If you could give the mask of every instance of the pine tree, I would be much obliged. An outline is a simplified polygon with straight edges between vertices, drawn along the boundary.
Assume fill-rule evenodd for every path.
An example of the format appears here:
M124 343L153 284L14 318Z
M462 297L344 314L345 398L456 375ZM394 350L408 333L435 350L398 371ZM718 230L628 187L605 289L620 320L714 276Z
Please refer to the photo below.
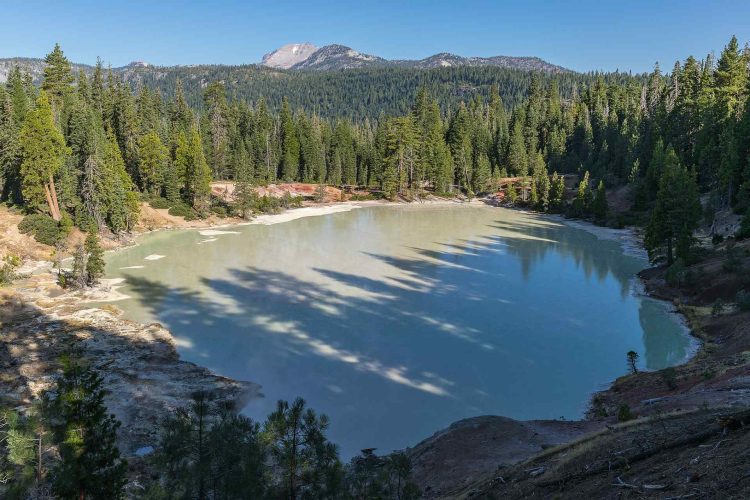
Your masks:
M270 447L270 454L274 465L280 472L280 479L277 485L279 495L292 500L300 498L321 498L336 495L342 472L336 446L328 441L325 436L328 425L328 418L324 415L318 415L311 409L307 408L304 400L298 397L291 405L285 401L279 401L275 412L269 415L263 430Z
M190 160L186 176L187 176L186 189L192 205L200 213L204 213L208 210L210 203L211 183L211 172L206 162L203 150L202 140L196 127L191 130L190 143Z
M206 113L207 124L205 128L207 142L208 160L215 179L228 179L228 173L229 154L228 150L229 142L229 129L227 103L224 85L220 82L214 82L207 87L204 93L204 106Z
M511 128L505 164L508 166L509 174L515 176L525 176L528 172L528 161L526 144L523 132L522 113L518 112L514 116L513 122Z
M505 193L505 200L509 203L513 204L517 201L518 197L517 191L515 186L512 181L508 181L506 186Z
M172 131L174 132L174 139L180 133L188 134L193 124L193 113L185 99L182 82L178 79L175 84L175 92L173 101L170 103L169 116Z
M722 120L731 117L736 118L744 105L748 95L748 81L750 77L748 73L748 64L747 55L740 50L737 39L734 35L724 49L718 61L714 75L718 109L719 115Z
M61 217L55 186L54 177L61 168L66 155L71 151L65 146L64 137L55 126L50 105L45 92L41 92L36 102L36 106L28 115L20 132L19 141L22 159L20 170L22 181L22 193L28 208L32 210L41 210L46 201L48 211L54 220L60 221Z
M412 118L408 115L403 117L390 119L386 124L386 134L383 155L383 166L381 184L383 190L389 198L393 198L404 191L410 180L413 180L414 172L417 161L416 132Z
M281 126L281 154L280 177L285 181L290 182L298 179L298 171L300 156L300 149L298 136L291 111L289 105L288 100L284 97L280 118Z
M5 492L8 498L27 498L32 488L42 487L47 471L47 465L51 460L49 456L50 446L50 434L40 414L38 404L34 404L29 411L22 414L12 410L5 410L0 413L0 478L3 484L7 485Z
M19 133L20 125L15 124L14 111L10 95L0 85L0 199L22 204L20 167L21 161L21 153L19 141Z
M673 264L675 256L674 251L676 243L679 238L691 237L700 220L702 210L698 195L698 190L694 178L684 167L680 165L674 150L670 148L667 152L665 160L664 170L661 177L656 202L647 228L644 242L652 261L656 261L664 255L667 265ZM688 258L689 245L682 244L676 257L684 259Z
M63 360L63 374L58 378L55 390L44 394L44 412L49 422L60 453L60 461L52 471L53 493L63 498L122 498L125 481L126 463L121 457L115 443L117 430L120 424L113 415L108 415L104 400L106 392L102 387L102 378L83 364L82 360L68 357Z
M140 137L138 150L139 166L139 176L142 182L141 187L145 192L157 195L161 195L164 187L168 168L168 149L163 145L159 136L155 131L151 131Z
M135 191L135 186L127 172L118 146L114 136L110 134L109 139L105 145L102 161L106 175L106 180L102 190L107 193L106 200L107 224L114 233L131 230L137 222L140 210L140 204L138 195Z
M550 188L550 205L554 211L561 211L564 205L565 199L565 192L566 188L565 186L564 177L557 174L557 172L553 172Z
M50 99L54 102L56 106L62 104L62 100L72 91L72 85L75 80L72 72L71 65L58 44L55 44L53 51L45 56L45 61L46 65L44 71L44 76L42 84L42 88L48 95Z
M590 210L591 200L591 193L589 176L589 172L586 171L578 186L576 197L573 201L572 207L574 216L578 217L582 217L588 214Z
M236 178L234 196L234 206L241 217L246 218L250 216L257 201L257 196L253 186L253 182L252 165L246 150L243 146L238 149L238 156L235 176Z
M486 193L489 188L491 173L491 167L489 157L483 153L478 156L471 176L472 182L472 191L475 193Z
M550 209L551 201L551 185L549 176L545 168L536 179L536 183L539 199L538 209L545 212Z
M87 285L95 285L104 274L105 268L105 263L103 257L103 250L100 244L98 234L96 227L91 227L88 232L85 239L84 246L87 256L85 267Z
M163 430L154 462L162 473L166 489L165 496L180 498L223 498L228 499L267 498L267 485L265 461L267 452L260 436L258 424L237 413L234 407L225 403L217 404L211 395L203 392L196 392L189 406L177 409L163 424Z
M592 212L597 222L601 223L606 220L608 207L604 182L600 180L592 204Z

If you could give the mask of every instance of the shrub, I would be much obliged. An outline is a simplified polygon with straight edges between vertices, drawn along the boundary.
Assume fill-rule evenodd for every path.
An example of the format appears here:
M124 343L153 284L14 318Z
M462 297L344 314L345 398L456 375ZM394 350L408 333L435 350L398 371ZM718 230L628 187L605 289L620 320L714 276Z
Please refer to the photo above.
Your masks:
M254 210L261 213L274 213L280 211L280 203L277 198L265 195L266 196L258 197L255 203Z
M687 268L683 260L678 258L668 269L665 276L667 283L671 286L688 286L695 283L697 279L695 272L691 269Z
M221 218L223 218L227 217L228 213L227 208L223 206L219 205L216 205L211 207L211 212Z
M743 290L737 292L735 300L736 300L738 306L741 311L750 311L750 292Z
M599 395L597 395L592 399L591 412L595 417L600 418L605 418L609 415L603 401L602 397Z
M719 298L718 297L713 304L711 313L714 317L715 316L722 314L725 308L725 304L723 300Z
M19 257L15 255L8 255L3 259L3 263L0 267L0 286L8 285L12 283L17 277L15 272L16 268L20 266L21 262Z
M61 224L57 222L49 216L42 214L32 214L23 218L18 227L20 232L24 234L31 234L38 242L52 246L60 239L66 236L69 230L68 224Z
M715 245L722 243L724 240L724 236L720 234L714 234L712 237L712 243Z
M628 404L621 404L618 408L617 418L619 422L624 422L635 419L636 416L631 410Z
M664 369L659 372L661 378L664 382L669 390L675 390L677 387L677 382L676 371L674 367L669 367Z
M194 209L183 203L178 203L169 208L168 212L170 215L184 217L186 221L194 220L199 218L198 213Z
M164 198L156 197L149 200L149 204L155 209L166 209L170 208L175 204Z
M304 198L300 196L293 196L286 190L284 194L280 200L280 206L285 209L293 208L297 208L301 207Z
M367 201L379 199L372 194L353 194L349 199L349 201Z

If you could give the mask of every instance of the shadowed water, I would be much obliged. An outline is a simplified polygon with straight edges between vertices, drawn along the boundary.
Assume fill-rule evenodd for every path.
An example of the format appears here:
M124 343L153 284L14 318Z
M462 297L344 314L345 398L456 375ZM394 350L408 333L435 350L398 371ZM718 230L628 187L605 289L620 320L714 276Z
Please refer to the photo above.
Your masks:
M197 231L161 232L144 237L139 246L107 255L108 277L126 277L122 292L132 297L117 303L131 320L162 323L176 335L181 356L227 376L261 383L266 398L251 402L245 412L261 420L279 399L306 398L312 407L331 416L330 436L348 457L362 448L377 447L381 452L412 445L459 418L493 413L520 419L581 417L591 393L626 371L625 354L632 349L641 354L641 367L657 369L682 361L691 343L665 304L632 293L633 275L647 264L644 259L624 255L619 244L538 216L482 206L409 206L366 208L268 226L256 225L231 228L237 234L201 234Z

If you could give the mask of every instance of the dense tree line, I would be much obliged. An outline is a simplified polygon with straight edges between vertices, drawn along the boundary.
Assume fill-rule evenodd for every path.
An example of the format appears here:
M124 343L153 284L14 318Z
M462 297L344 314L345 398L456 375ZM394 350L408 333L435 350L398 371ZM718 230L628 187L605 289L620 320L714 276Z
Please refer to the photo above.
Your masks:
M366 68L323 72L311 71L278 70L255 65L235 66L199 66L159 68L141 67L124 69L123 78L135 88L144 85L170 99L174 96L177 82L181 80L186 101L194 108L201 106L205 84L212 82L222 82L233 99L256 103L263 98L272 109L280 109L284 97L288 98L292 109L302 109L327 119L372 120L380 115L395 116L409 112L418 89L425 88L439 101L443 114L477 94L488 100L493 86L497 86L507 107L515 107L525 100L533 73L517 69L494 67L448 67L429 69L399 68ZM554 80L558 82L562 95L567 99L571 97L576 86L587 86L602 77L607 83L620 83L634 79L642 79L643 75L630 75L625 73L585 74L570 72L555 74L540 72L536 75L545 85Z
M459 68L423 71L391 69L300 75L310 93L327 88L323 81L351 78L372 81L422 79L412 102L389 94L402 112L391 115L365 116L362 120L326 119L315 108L300 110L288 98L281 98L276 111L262 98L239 98L232 82L201 80L201 103L190 103L180 80L169 71L158 80L171 91L154 90L147 80L135 90L99 63L89 78L82 71L75 77L59 46L48 55L44 77L39 90L17 69L0 92L0 135L3 197L64 224L68 218L81 227L93 225L117 232L129 230L138 218L139 196L181 207L181 214L205 215L211 208L210 179L231 179L238 183L234 211L245 215L258 205L252 186L281 181L360 186L380 191L386 196L419 196L421 192L480 194L504 187L506 200L525 203L541 210L568 211L573 215L607 221L606 189L631 184L634 212L653 213L646 240L654 258L684 258L703 212L696 196L709 192L713 209L730 206L743 213L750 204L748 54L733 37L718 60L688 58L665 76L657 65L647 78L634 78L619 74L595 75L582 79L573 74L549 75L502 70L516 76L498 84L492 75L498 68ZM457 102L447 98L433 83L442 80L458 81L461 74L487 77L488 94L473 91ZM582 180L571 207L566 207L563 174L577 174ZM522 101L508 85L517 79L526 94ZM508 187L506 177L521 178ZM305 92L291 94L296 101Z

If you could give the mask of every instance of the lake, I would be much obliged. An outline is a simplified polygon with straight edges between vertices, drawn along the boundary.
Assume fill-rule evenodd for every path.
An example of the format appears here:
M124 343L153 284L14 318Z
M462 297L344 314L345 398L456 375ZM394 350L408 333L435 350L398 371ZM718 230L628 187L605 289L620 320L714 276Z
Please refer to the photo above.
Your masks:
M226 376L262 384L265 397L251 402L243 411L260 422L274 409L276 400L303 396L311 407L331 417L329 436L347 458L370 446L384 452L412 445L458 419L490 413L520 419L580 418L592 394L626 372L626 352L637 351L641 368L658 369L684 361L693 344L669 305L637 294L635 274L648 265L643 256L625 253L617 240L602 238L552 218L475 204L375 206L270 225L245 225L209 231L189 230L156 232L140 238L138 246L107 254L107 278L126 278L120 291L130 297L116 303L130 320L162 323L175 334L180 356Z

